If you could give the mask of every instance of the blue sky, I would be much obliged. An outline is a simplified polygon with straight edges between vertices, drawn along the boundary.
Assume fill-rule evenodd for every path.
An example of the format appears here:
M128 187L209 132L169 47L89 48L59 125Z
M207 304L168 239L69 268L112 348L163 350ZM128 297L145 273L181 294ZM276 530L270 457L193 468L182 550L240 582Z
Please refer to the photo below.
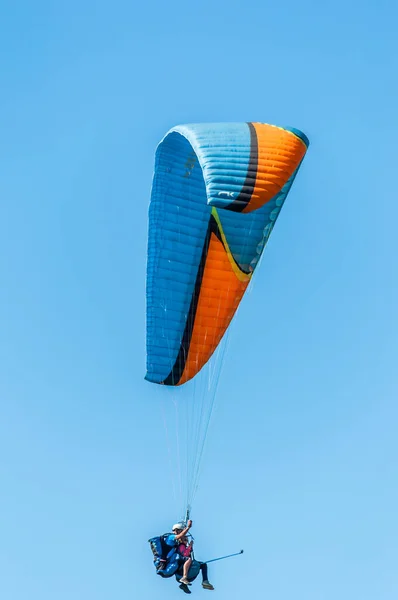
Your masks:
M0 596L6 600L114 600L182 597L174 581L163 581L154 574L147 538L168 529L178 516L172 496L158 388L145 382L145 276L147 212L156 144L170 127L179 123L209 121L262 121L301 128L311 140L310 149L273 233L250 295L244 300L231 334L194 515L198 555L203 559L245 548L245 555L211 568L215 592L205 592L196 583L194 594L211 594L220 599L267 598L274 600L390 600L398 596L397 368L398 335L397 208L395 187L398 89L396 73L398 11L388 2L297 2L272 3L207 0L189 4L176 0L135 4L127 1L3 2L0 22L0 200L1 204L0 235Z

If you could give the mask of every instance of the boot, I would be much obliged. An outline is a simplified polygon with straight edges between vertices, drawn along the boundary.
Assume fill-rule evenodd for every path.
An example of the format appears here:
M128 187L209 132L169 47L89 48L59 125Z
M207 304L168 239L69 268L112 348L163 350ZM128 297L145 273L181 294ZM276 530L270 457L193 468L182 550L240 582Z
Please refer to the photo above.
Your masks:
M202 585L203 588L206 589L210 590L214 590L214 586L207 580L203 580Z

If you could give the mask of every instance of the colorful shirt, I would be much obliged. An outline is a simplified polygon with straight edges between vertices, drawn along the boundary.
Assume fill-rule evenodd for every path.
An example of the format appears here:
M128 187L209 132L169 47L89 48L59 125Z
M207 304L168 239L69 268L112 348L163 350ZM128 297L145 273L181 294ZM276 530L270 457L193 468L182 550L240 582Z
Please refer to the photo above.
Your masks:
M191 555L192 548L191 546L187 546L184 544L180 544L178 548L178 552L181 556L188 557Z

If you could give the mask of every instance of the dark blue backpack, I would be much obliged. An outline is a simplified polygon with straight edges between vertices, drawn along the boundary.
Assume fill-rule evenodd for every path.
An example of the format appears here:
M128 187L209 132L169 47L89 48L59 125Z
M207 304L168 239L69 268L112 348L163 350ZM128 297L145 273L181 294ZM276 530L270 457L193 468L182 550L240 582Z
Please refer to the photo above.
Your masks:
M170 534L163 534L163 535L152 538L149 541L152 552L154 557L153 561L157 572L160 576L165 578L172 577L177 571L180 565L180 556L177 551L177 547L171 547L167 545L165 540Z

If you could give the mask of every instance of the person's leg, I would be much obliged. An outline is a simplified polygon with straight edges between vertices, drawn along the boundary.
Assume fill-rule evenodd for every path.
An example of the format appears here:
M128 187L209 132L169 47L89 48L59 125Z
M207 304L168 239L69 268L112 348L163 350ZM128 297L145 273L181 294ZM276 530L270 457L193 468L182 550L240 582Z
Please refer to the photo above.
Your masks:
M202 575L202 579L203 581L208 580L208 567L206 563L201 563L200 568Z
M189 558L184 561L183 572L183 576L179 581L184 584L189 584L188 577L187 579L189 569L192 563L192 559L190 558Z
M201 563L200 567L202 574L202 587L205 589L214 590L214 586L209 582L208 577L208 567L206 563Z
M184 578L187 578L189 570L190 567L192 563L192 559L190 558L189 558L185 561L184 565L183 574Z

